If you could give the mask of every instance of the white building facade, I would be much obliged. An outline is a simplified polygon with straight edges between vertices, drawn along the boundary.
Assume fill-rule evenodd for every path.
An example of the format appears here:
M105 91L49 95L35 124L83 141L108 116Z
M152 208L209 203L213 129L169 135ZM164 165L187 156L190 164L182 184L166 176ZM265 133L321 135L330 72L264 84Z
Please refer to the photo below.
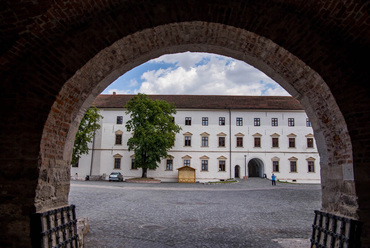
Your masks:
M220 96L157 95L148 97L173 102L178 109L174 120L182 129L176 136L175 146L169 151L169 157L162 160L157 169L148 171L148 177L153 177L163 181L176 182L178 175L177 169L185 165L196 169L196 181L203 182L232 178L266 177L270 179L273 172L280 181L303 183L320 183L320 160L313 134L313 130L307 116L299 102L292 97ZM101 121L101 128L95 135L94 142L90 144L90 153L82 156L77 167L72 167L71 176L101 176L107 180L110 173L116 171L122 173L125 179L130 178L141 177L142 170L134 167L134 151L128 151L127 142L132 134L126 130L125 125L129 118L123 107L133 95L100 95L93 104L100 109L100 114L104 117Z

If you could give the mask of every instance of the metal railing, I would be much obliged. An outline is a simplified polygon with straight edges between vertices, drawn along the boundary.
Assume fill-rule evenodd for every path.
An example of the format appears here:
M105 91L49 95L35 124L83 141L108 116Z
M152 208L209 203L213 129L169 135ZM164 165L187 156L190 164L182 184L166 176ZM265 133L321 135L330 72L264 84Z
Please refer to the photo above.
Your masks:
M315 210L315 215L314 222L312 228L311 248L357 248L361 247L360 239L361 231L361 223L355 220L339 216L332 214L319 211Z
M39 231L32 230L34 234L34 238L33 245L34 247L51 248L57 248L61 247L72 248L78 248L77 220L75 210L75 205L71 205L57 209L56 209L41 213L36 213L33 220L34 226L32 227Z

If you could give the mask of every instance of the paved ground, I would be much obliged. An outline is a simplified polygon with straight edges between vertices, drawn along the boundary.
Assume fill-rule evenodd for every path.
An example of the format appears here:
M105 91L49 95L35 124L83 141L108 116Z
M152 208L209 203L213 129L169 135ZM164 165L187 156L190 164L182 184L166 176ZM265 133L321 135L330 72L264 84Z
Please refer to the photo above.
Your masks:
M82 217L88 217L90 222L90 232L85 238L85 247L137 247L141 248L184 247L256 247L260 248L269 247L309 247L309 241L314 214L313 210L320 209L321 199L321 189L319 185L278 184L272 188L269 180L253 178L238 183L217 185L163 183L159 184L139 184L120 182L71 181L70 204L77 205L77 216Z

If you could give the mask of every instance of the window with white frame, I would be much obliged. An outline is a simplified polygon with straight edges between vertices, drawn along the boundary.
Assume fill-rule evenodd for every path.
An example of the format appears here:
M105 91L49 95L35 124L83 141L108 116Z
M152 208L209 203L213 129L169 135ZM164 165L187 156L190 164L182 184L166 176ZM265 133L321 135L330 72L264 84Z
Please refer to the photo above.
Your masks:
M288 118L288 126L292 126L290 127L295 126L295 123L294 118Z
M190 159L185 159L183 160L184 162L184 166L190 166Z
M294 137L290 137L289 140L289 148L295 148L296 147L295 144L295 138Z
M187 147L191 147L191 140L192 134L188 132L186 133L184 133L184 146Z
M261 136L263 136L259 133L257 133L253 135L254 139L254 147L256 148L260 148L261 146Z
M116 124L123 124L123 116L117 116L116 120Z
M311 120L310 122L309 118L306 118L306 125L307 127L311 127L312 125Z
M306 159L307 161L307 168L309 173L314 173L315 171L315 158L311 157L310 157Z
M224 160L219 160L219 171L226 171L226 161Z
M191 117L185 117L185 125L189 125L190 127L191 123Z
M117 154L113 156L114 160L113 169L121 169L121 161L122 155L118 154Z
M276 133L275 133L271 135L272 139L272 148L279 148L279 139L280 135Z
M202 126L208 126L208 117L202 117Z
M137 168L135 165L135 157L131 157L131 168L132 170L136 170Z
M290 161L290 172L297 172L297 161Z
M261 138L259 137L254 137L254 147L259 148L261 147Z
M260 118L254 118L254 126L260 126L261 125L260 120Z
M241 117L236 117L236 126L243 126L243 118Z
M208 171L208 160L204 160L206 159L202 160L201 161L201 170L204 171Z
M221 147L225 147L225 137L218 137L218 146Z
M314 147L314 143L313 145L314 141L313 138L307 138L307 148L313 148Z
M225 117L219 117L219 125L221 126L225 126Z
M297 163L297 161L298 159L294 157L290 157L292 158L289 158L290 164L290 172L298 172Z
M166 170L168 171L172 171L173 169L173 159L171 158L169 159L167 159L166 162Z
M115 145L122 145L122 140L123 132L119 130L115 132Z
M271 126L278 126L278 118L271 118Z
M208 147L208 136L202 136L202 141L201 146L204 147Z
M279 161L278 160L274 160L273 162L272 160L273 166L273 172L279 172Z

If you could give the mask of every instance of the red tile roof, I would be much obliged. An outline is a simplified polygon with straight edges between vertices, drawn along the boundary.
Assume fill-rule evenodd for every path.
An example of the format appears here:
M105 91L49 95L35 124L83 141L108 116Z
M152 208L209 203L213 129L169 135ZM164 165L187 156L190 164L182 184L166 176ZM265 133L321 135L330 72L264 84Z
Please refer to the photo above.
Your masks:
M303 110L303 108L299 101L289 96L236 96L214 95L148 95L149 98L155 100L163 100L175 104L176 108L181 109L248 109L293 110ZM102 94L97 97L93 103L93 105L99 108L121 108L135 95L112 95Z

